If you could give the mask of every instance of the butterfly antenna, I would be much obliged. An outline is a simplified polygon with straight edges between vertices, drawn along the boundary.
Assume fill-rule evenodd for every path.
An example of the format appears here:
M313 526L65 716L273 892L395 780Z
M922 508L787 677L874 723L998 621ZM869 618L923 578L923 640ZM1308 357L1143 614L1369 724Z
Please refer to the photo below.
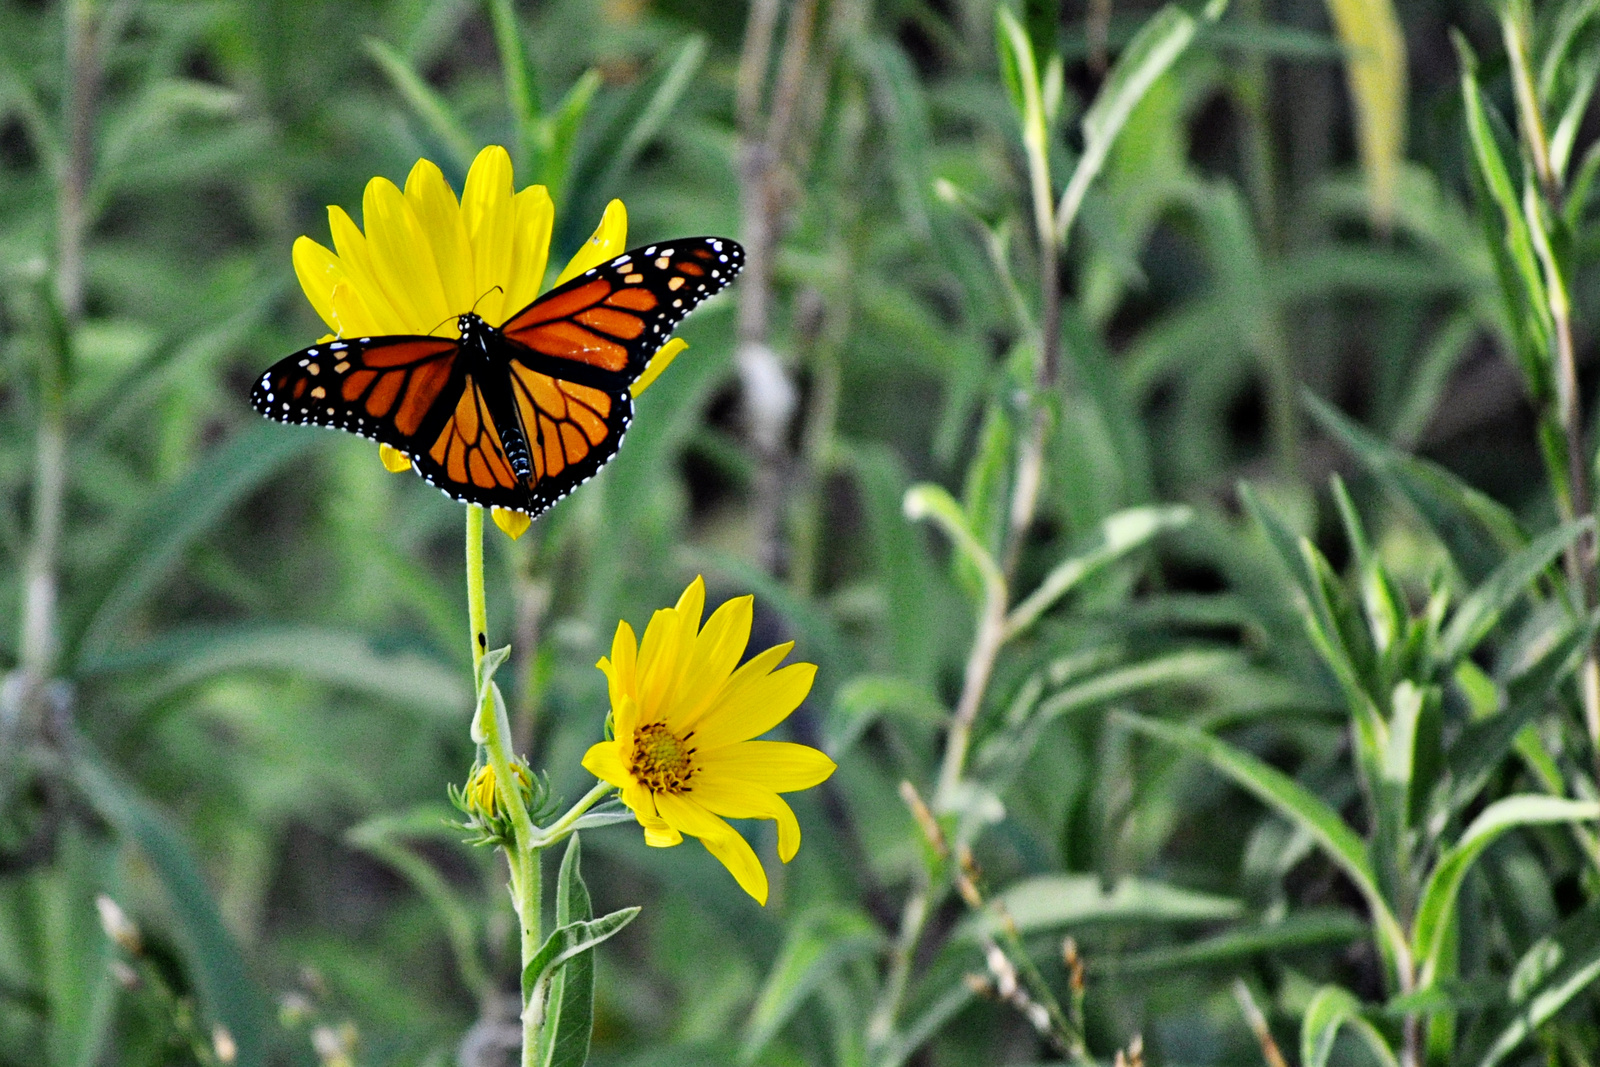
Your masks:
M499 290L504 296L504 290L502 286L498 285L494 285L484 292L473 305L472 310L475 314L478 305L492 292Z

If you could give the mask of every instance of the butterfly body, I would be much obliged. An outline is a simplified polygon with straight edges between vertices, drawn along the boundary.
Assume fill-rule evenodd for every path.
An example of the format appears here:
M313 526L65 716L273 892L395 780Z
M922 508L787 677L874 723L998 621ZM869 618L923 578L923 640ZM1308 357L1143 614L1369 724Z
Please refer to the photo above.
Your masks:
M252 388L251 402L263 415L279 421L340 429L382 442L407 455L422 476L454 499L538 515L599 470L616 452L633 414L631 386L685 314L731 281L742 265L742 248L725 238L682 239L630 251L563 284L495 327L471 311L456 318L457 337L402 335L330 340L304 349L270 367Z

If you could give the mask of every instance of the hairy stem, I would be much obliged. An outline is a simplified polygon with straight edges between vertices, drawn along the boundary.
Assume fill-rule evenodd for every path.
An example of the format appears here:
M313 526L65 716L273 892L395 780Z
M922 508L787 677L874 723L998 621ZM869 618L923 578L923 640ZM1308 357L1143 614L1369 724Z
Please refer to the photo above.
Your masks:
M527 810L512 767L509 749L510 728L502 702L496 699L493 686L484 682L482 667L487 648L483 542L484 508L468 505L466 527L466 558L468 609L478 706L475 712L495 779L497 799L511 818L514 841L506 850L509 872L509 887L520 930L520 959L525 969L542 942L541 904L542 889L536 831ZM536 1061L542 1013L534 1003L522 1004L523 1035L522 1067L533 1067Z

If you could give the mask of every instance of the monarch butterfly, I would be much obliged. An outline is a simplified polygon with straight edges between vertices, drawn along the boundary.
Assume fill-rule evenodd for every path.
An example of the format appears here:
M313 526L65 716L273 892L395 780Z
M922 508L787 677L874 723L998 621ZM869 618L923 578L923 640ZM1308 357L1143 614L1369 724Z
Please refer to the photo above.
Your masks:
M633 414L630 387L675 327L693 308L731 282L743 265L743 248L727 238L695 237L633 249L558 286L495 328L472 311L457 317L458 338L398 335L333 340L308 347L272 365L251 388L251 403L260 413L279 422L341 428L406 453L421 476L456 500L538 515L596 473L616 453Z

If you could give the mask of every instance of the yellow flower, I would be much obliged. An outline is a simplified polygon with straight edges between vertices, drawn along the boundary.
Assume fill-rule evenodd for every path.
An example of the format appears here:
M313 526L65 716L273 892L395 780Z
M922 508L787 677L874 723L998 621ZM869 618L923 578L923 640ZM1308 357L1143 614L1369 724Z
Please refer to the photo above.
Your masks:
M477 769L469 779L464 792L469 805L474 811L492 820L496 816L498 800L496 789L496 776L493 767L487 763ZM527 770L518 763L512 763L512 773L525 792L531 789L531 783Z
M405 334L455 337L458 316L473 310L491 325L498 326L539 296L546 272L554 209L546 187L535 185L514 193L511 159L504 148L492 145L482 150L470 167L460 203L437 165L423 158L413 166L403 191L385 178L375 177L367 185L363 201L365 232L337 205L328 208L334 251L303 235L293 246L294 269L308 300L333 332L324 339ZM558 285L626 251L627 218L623 202L613 199L606 208L599 226L557 276ZM515 538L529 526L527 515L494 509L495 522ZM683 346L681 342L651 363L634 391L640 392ZM409 469L409 458L397 450L382 444L379 457L391 472Z
M614 739L591 746L583 761L584 768L620 789L623 802L634 811L649 845L666 848L681 843L684 833L698 838L754 899L766 904L768 880L752 848L723 818L776 819L779 856L786 863L798 852L801 836L797 819L779 793L811 788L829 777L836 765L821 751L796 743L751 740L780 724L810 692L815 665L800 662L774 670L794 646L790 642L765 650L738 667L751 633L753 597L746 596L724 602L701 628L706 586L697 576L673 608L656 611L646 630L641 648L626 621L618 624L611 655L596 664L608 677Z

